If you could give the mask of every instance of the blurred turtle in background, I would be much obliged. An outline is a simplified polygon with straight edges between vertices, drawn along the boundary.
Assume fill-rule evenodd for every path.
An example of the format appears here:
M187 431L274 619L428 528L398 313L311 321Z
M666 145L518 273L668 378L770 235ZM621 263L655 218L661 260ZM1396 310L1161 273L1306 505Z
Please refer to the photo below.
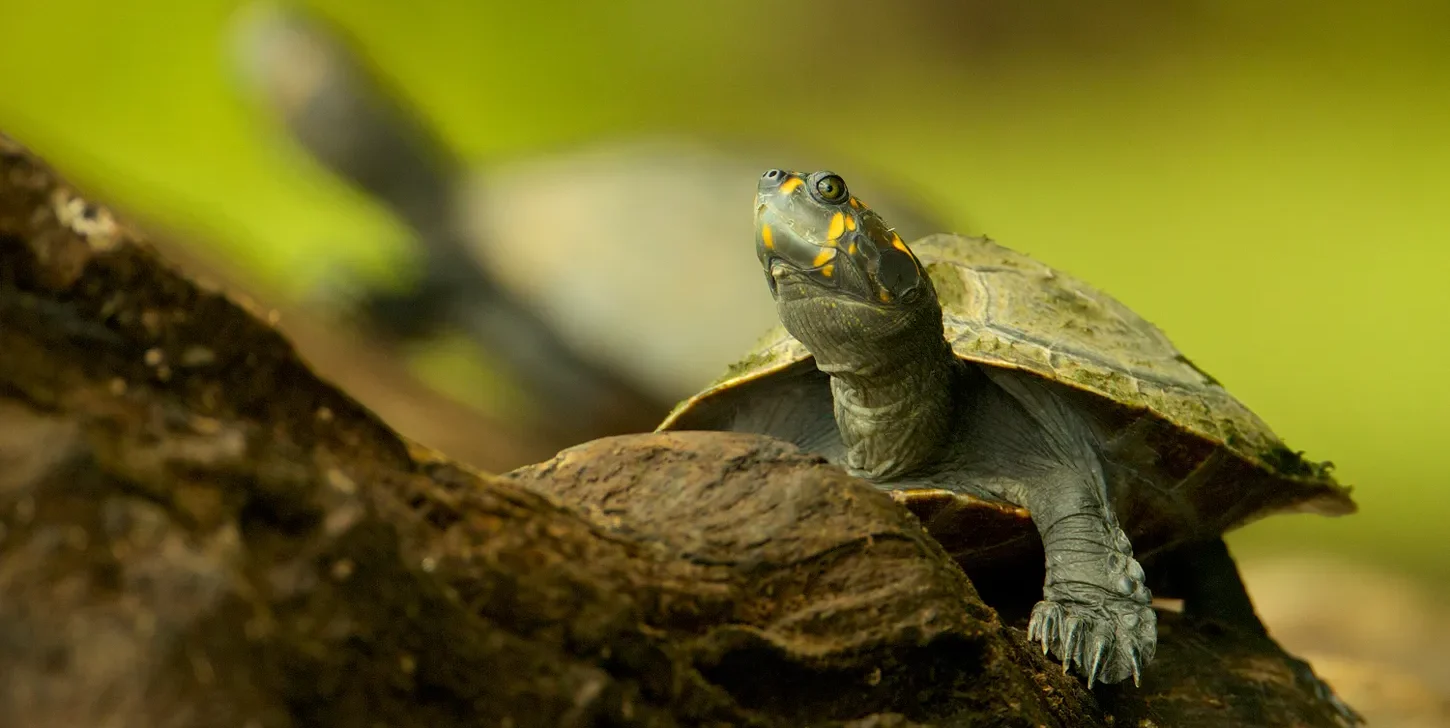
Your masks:
M238 49L247 91L281 121L292 137L324 167L384 204L417 235L417 280L400 292L357 282L356 312L382 334L418 342L450 329L472 338L532 402L537 426L551 429L560 445L616 432L651 430L671 405L710 382L775 319L774 306L757 295L761 271L738 247L753 236L745 190L766 159L782 156L763 149L734 154L681 138L642 139L471 168L372 68L338 28L301 10L265 5L251 6L238 22ZM947 227L867 182L859 185L909 236Z

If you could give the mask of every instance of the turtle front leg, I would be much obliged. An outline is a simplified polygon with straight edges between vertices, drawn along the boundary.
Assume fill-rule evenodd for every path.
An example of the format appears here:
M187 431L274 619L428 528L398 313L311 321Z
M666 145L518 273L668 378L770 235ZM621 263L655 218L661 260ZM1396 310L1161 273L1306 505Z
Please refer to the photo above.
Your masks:
M1144 573L1111 507L1093 433L1073 409L1046 384L1029 375L989 370L989 376L1015 403L1015 407L1000 401L985 406L994 410L992 437L998 466L1007 479L996 488L1003 497L1028 509L1042 539L1047 560L1043 600L1036 605L1029 620L1028 637L1063 661L1065 670L1075 664L1090 686L1095 682L1117 683L1131 676L1136 684L1157 651L1156 619Z
M1142 568L1133 556L1130 542L1112 515L1080 482L1076 488L1063 484L1039 484L1025 500L1044 543L1047 568L1042 600L1034 608L1027 629L1029 640L1042 643L1044 653L1051 652L1069 669L1074 662L1091 687L1094 682L1117 683L1131 676L1138 685L1144 668L1154 657L1157 643L1156 618Z

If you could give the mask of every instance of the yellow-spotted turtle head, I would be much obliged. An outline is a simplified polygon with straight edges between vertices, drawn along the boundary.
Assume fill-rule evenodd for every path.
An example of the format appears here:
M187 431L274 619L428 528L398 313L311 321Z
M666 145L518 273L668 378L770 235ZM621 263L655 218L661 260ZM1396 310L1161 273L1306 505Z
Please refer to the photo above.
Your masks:
M761 175L755 201L756 248L783 325L814 354L823 370L858 370L889 353L882 348L907 339L942 338L941 310L926 270L897 233L878 215L852 194L841 176L827 170L807 174L775 169Z

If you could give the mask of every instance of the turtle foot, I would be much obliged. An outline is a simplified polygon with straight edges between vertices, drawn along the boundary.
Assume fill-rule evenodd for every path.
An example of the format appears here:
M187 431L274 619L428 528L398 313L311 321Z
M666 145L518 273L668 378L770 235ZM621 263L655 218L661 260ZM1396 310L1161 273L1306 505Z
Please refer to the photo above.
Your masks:
M1151 607L1129 598L1110 597L1094 603L1046 599L1034 606L1027 630L1028 640L1041 643L1044 654L1051 653L1063 662L1064 670L1070 669L1074 662L1091 689L1094 682L1117 683L1129 677L1138 685L1145 666L1151 662L1156 652L1156 616Z

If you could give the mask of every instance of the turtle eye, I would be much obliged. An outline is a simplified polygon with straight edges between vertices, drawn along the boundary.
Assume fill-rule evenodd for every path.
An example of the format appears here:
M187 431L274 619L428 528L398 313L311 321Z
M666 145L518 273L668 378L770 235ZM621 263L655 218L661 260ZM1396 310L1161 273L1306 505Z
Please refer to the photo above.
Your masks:
M837 204L845 202L849 195L845 182L840 176L833 174L827 174L815 180L814 190L822 201L829 204Z

